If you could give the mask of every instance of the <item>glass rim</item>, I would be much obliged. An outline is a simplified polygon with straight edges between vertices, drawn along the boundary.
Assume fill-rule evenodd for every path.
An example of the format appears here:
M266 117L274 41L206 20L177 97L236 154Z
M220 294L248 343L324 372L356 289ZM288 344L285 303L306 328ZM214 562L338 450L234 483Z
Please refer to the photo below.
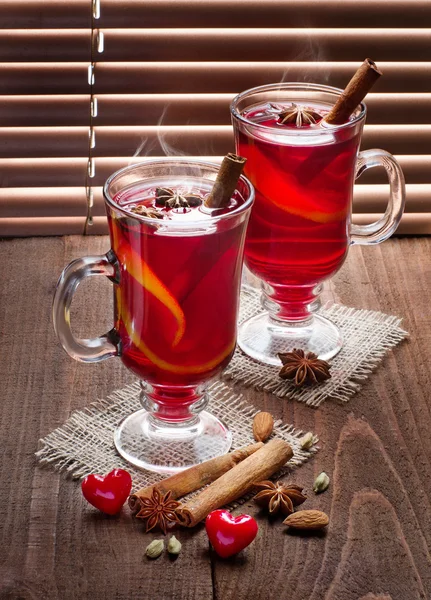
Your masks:
M230 112L235 119L247 125L251 125L256 128L261 130L273 132L274 128L254 122L246 118L238 112L237 107L240 101L259 92L295 89L306 91L329 92L339 97L343 93L342 89L327 85L303 82L281 82L257 86L244 91L234 97L230 105ZM366 117L367 109L365 102L361 102L358 106L361 107L359 114L347 122L337 125L327 124L326 128L332 131L336 131L349 128L355 125ZM277 135L282 135L285 133L290 136L294 135L307 136L321 135L325 133L325 129L311 129L296 131L290 128L278 131Z
M220 168L220 164L207 161L202 161L184 158L178 158L167 157L130 164L112 173L107 179L103 187L103 195L106 203L110 206L119 211L128 218L135 219L145 223L162 227L190 229L194 227L203 228L218 221L233 218L250 208L254 201L255 197L255 191L253 186L249 179L242 174L238 179L243 181L248 191L248 196L244 203L240 205L233 210L223 214L213 216L209 219L202 219L194 221L190 220L183 222L179 220L156 220L153 218L134 213L132 214L116 202L109 192L109 187L115 179L130 171L149 165L160 164L160 165L172 163L176 166L196 166L199 168L208 168L216 173Z

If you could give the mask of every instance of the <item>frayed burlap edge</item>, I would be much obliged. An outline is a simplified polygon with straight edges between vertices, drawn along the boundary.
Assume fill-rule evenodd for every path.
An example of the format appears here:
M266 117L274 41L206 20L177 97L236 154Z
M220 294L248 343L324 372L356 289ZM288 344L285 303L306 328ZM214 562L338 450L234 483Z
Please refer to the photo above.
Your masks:
M132 476L134 490L161 481L165 476L135 468L129 464L116 452L113 441L114 430L120 421L130 413L141 408L139 400L140 385L136 382L112 393L107 397L92 403L86 408L74 412L66 422L39 441L39 446L36 456L40 464L51 467L74 479L80 479L91 473L106 473L115 468L123 468L128 470ZM233 435L232 450L254 442L252 431L252 419L258 410L223 382L217 381L209 387L211 398L209 410L223 420L231 430ZM306 450L301 448L300 439L305 433L291 425L276 421L272 436L284 439L291 445L294 453L292 458L277 476L281 476L300 466L318 450L317 444L318 438L314 436L312 449Z
M336 304L321 310L320 314L328 318L340 327L345 340L345 346L338 355L331 360L331 379L317 386L305 387L298 390L288 381L280 379L278 375L280 368L261 364L248 357L238 348L231 362L223 374L224 380L232 380L254 388L260 391L270 392L281 398L293 399L317 408L323 401L330 398L345 403L362 388L361 384L377 367L387 352L409 335L400 326L402 319L376 311L351 308ZM259 304L259 296L255 291L242 294L243 315L256 314L262 310Z

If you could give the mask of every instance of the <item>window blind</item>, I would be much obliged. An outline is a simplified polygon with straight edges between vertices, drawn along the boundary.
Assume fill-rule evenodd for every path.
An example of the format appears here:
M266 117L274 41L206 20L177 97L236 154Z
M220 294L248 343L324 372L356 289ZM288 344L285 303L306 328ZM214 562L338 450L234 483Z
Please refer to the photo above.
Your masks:
M430 0L193 0L0 0L0 221L0 236L99 233L107 232L102 193L103 183L112 172L130 163L168 155L188 155L216 161L234 148L229 109L230 100L239 92L258 85L280 81L310 81L343 87L366 56L375 60L384 74L367 98L368 117L361 149L381 147L396 155L404 171L407 185L407 207L398 233L431 233L431 26L431 4ZM381 170L372 170L359 180L355 190L354 221L362 223L376 219L384 210L389 190Z

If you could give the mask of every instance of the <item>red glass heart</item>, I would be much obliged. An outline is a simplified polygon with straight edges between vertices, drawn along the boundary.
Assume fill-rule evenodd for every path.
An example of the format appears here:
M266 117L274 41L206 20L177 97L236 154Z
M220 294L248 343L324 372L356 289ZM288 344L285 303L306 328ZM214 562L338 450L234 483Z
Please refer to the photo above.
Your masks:
M257 523L253 517L244 514L235 517L226 510L215 510L207 516L205 524L208 537L216 553L223 558L229 557L239 552L249 545L257 535L258 529Z
M86 500L95 507L106 514L113 515L118 513L127 499L130 493L132 484L132 479L129 473L122 469L115 469L105 476L97 474L91 474L85 477L81 485L82 492Z

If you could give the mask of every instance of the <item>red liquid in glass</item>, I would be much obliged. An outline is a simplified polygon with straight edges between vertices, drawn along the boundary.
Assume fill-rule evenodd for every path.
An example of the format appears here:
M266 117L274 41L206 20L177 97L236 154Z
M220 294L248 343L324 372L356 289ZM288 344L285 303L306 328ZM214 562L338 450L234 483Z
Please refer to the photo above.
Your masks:
M150 189L142 185L125 191L115 198L116 203L128 209L141 204L155 208L165 215L164 219L141 220L131 212L129 217L112 211L109 218L112 247L119 261L120 283L115 286L115 327L121 340L122 360L127 367L151 384L162 387L172 401L178 386L179 401L186 401L184 386L194 386L209 379L226 366L234 351L236 339L237 306L245 228L242 218L233 217L216 221L199 207L184 209L156 208L154 198L154 186ZM168 225L172 220L183 223L200 222L194 231L173 231ZM236 191L230 207L222 212L230 212L244 202ZM210 190L195 187L190 191L203 197ZM173 188L167 180L158 185Z
M248 120L274 130L274 136L269 129L262 133L252 126L246 131L244 126L237 134L237 153L247 158L244 172L254 185L256 196L248 227L245 250L246 263L250 270L273 287L271 296L281 307L279 316L299 320L308 313L303 307L314 300L313 288L333 275L339 269L347 254L353 185L360 134L352 137L350 132L323 132L322 138L304 136L303 141L297 135L301 130L292 125L279 125L277 115L265 113L266 107L255 107L244 115ZM312 108L324 116L328 111L317 106ZM305 132L322 126L312 125L301 128ZM295 135L289 137L289 130Z

